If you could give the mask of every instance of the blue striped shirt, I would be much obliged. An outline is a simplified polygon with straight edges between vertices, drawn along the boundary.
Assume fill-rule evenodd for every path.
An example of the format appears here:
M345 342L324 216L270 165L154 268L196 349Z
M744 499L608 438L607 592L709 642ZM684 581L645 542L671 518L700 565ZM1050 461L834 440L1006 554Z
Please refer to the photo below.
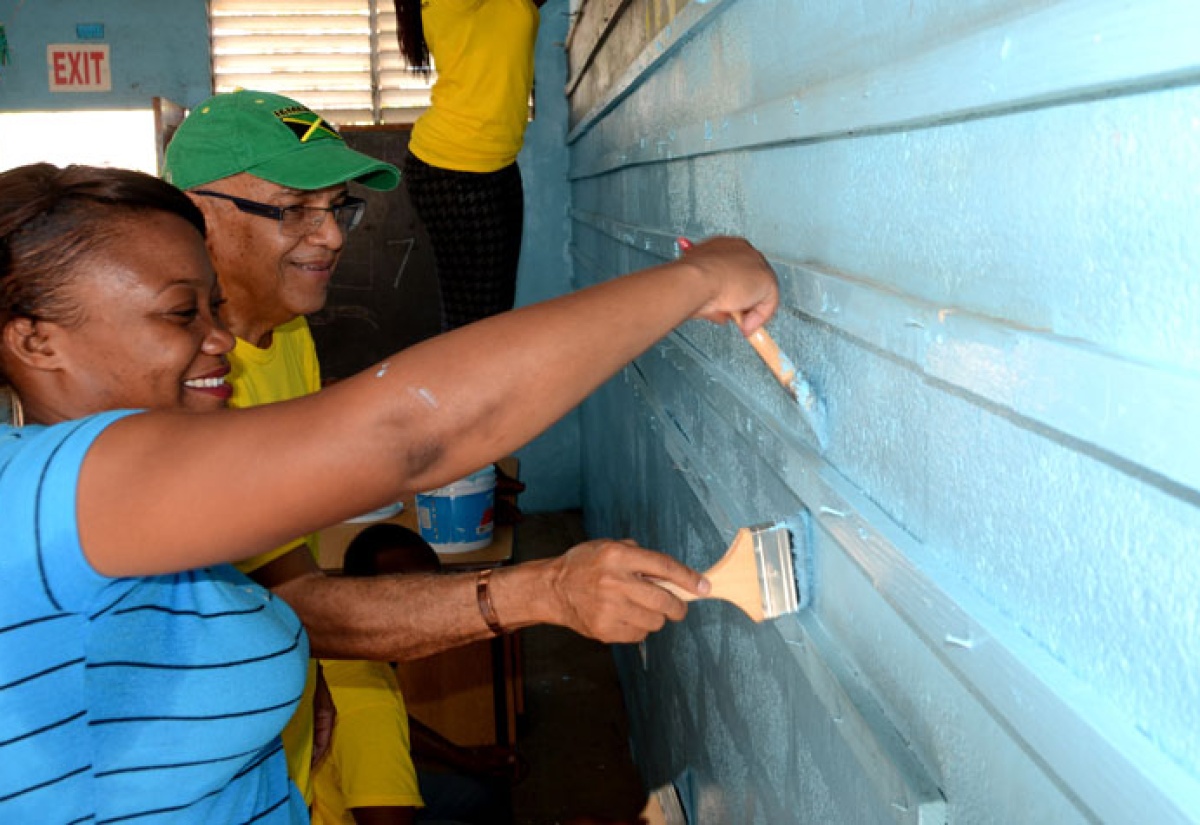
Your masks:
M82 458L97 435L122 413L109 413L49 427L0 428L0 822L178 823L306 823L304 803L288 778L279 735L303 689L308 652L306 635L293 611L227 564L160 577L110 579L92 570L81 550L75 516L75 494Z

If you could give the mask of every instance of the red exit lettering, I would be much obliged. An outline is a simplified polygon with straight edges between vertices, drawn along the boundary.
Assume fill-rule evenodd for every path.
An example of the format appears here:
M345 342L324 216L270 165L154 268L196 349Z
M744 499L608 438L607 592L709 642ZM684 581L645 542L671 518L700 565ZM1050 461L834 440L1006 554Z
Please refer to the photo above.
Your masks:
M47 54L50 92L91 92L111 90L111 71L108 45L89 45L61 44L48 46Z

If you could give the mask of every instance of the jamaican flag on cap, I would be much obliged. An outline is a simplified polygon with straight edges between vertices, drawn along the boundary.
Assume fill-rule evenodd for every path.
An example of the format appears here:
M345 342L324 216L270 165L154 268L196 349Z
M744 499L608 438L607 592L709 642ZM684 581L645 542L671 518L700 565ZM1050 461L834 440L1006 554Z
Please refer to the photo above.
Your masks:
M401 177L398 168L351 149L331 123L295 100L270 93L241 90L215 96L197 106L180 126L167 148L163 177L181 189L189 189L242 172L294 189L314 190L353 181L384 192L397 186Z

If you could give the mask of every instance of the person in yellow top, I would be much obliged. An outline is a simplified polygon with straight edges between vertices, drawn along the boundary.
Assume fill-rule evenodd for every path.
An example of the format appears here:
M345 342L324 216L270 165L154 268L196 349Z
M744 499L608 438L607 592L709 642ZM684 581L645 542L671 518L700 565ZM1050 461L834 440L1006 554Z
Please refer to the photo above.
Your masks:
M443 331L513 308L523 225L523 186L516 158L523 144L533 80L535 46L541 0L395 0L401 50L410 67L419 72L437 69L429 108L414 125L404 166L404 181L409 197L431 240L438 272Z
M312 761L312 702L307 695L284 733L285 748L291 757L293 775L307 794L314 825L353 825L357 822L413 823L415 812L424 805L412 759L406 706L390 665L382 662L323 659L319 664L338 714L333 741L326 757L319 761L305 780ZM232 371L227 379L233 388L230 407L252 407L318 392L321 385L319 365L311 332L303 315L275 327L264 349L237 337L229 358ZM241 565L249 573L298 548L317 556L317 534L309 534ZM219 238L210 238L210 244L221 244Z
M460 748L407 714L399 683L391 667L374 662L322 660L323 673L337 702L337 726L329 754L314 774L315 803L311 817L314 825L504 825L513 821L505 779L515 779L518 760L508 748ZM413 531L384 521L365 528L348 545L343 561L343 575L352 578L397 573L433 575L440 572L440 562L433 548Z
M273 329L264 348L235 336L234 348L229 355L230 371L227 381L233 390L228 406L243 408L276 402L316 392L320 387L320 372L313 341L305 318L300 316ZM314 736L318 741L320 756L329 737L317 734L314 728L320 724L320 699L317 695L319 666L316 659L310 659L306 688L295 713L281 735L288 755L289 771L310 807L314 802L312 771L314 760ZM255 578L256 571L267 569L271 563L293 551L316 552L316 534L308 534L236 565L241 572ZM208 237L209 248L224 243L216 233Z
M351 180L381 191L393 188L399 180L396 168L347 148L331 125L295 101L265 93L244 91L210 98L189 119L169 147L165 173L178 182L201 181L188 189L210 227L206 242L226 298L220 314L235 337L229 360L230 407L247 408L303 397L321 389L320 363L304 313L319 310L346 234L361 217L364 204L348 195ZM305 693L282 735L290 773L311 808L330 811L316 795L320 778L333 772L332 759L322 761L332 708L321 708L318 675L322 666L329 669L328 687L333 706L347 707L346 727L365 724L375 730L376 765L392 767L392 784L381 784L370 805L414 808L420 804L405 779L414 776L407 728L388 730L390 720L407 718L403 701L385 662L310 660ZM240 570L269 588L277 583L272 567L296 551L317 558L317 535L312 532L237 565ZM286 231L284 214L278 214L280 232L265 233L262 212L294 199L323 218L305 225L300 233ZM338 788L326 780L324 790L332 797ZM269 157L266 169L252 163ZM350 776L345 760L339 778ZM241 143L235 152L222 142ZM255 194L269 203L245 198Z
M322 668L337 703L338 716L330 754L318 767L314 775L313 825L365 825L369 823L414 823L417 811L424 805L411 755L407 712L395 676L387 664L357 660L322 660Z

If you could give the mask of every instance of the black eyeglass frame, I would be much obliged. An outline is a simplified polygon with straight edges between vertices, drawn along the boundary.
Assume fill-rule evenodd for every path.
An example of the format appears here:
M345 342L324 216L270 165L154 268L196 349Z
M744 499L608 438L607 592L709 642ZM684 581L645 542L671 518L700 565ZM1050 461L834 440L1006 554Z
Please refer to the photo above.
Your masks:
M332 214L343 233L349 233L359 226L365 212L366 200L348 195L343 203L328 207L318 207L297 205L285 207L276 206L211 190L196 189L188 191L192 194L227 200L244 213L277 221L279 225L281 233L290 237L302 237L318 230L324 223L325 217ZM284 230L286 216L289 212L293 214L301 213L306 214L306 230L297 235L291 235ZM307 218L313 212L320 212L325 214L319 222ZM347 213L350 209L348 220L343 223L341 216Z

